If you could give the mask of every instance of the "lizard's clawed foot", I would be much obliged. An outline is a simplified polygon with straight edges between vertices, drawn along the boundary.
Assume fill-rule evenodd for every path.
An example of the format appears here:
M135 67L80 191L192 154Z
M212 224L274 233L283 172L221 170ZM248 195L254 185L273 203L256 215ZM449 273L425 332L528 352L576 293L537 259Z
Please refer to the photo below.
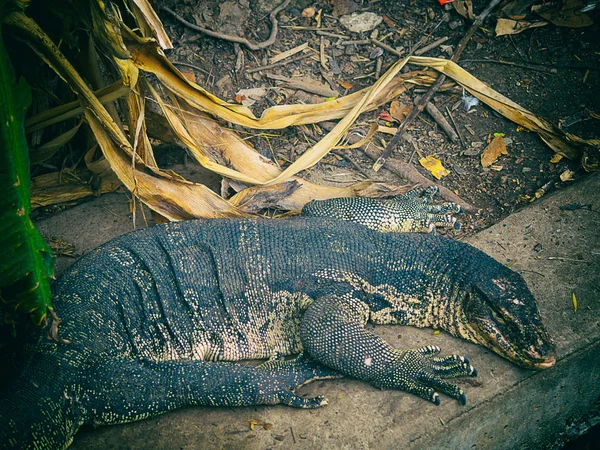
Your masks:
M468 359L461 356L455 355L444 357L435 357L441 350L434 346L429 346L419 349L399 352L399 356L387 369L382 371L372 382L379 387L386 389L399 389L419 396L437 405L441 404L439 393L445 394L458 400L461 405L466 404L466 395L459 387L444 380L446 378L451 378L467 376L477 376L477 372L470 364Z
M425 189L421 188L416 188L389 201L394 202L399 206L414 210L412 218L413 226L405 225L412 229L408 231L427 232L435 232L437 227L444 228L453 228L457 230L461 228L460 224L453 215L465 212L461 206L452 202L447 202L440 204L434 204L430 203L435 196L440 190L435 187L429 187Z
M268 375L273 392L265 394L267 398L272 399L264 403L275 404L280 403L299 408L308 409L320 408L327 404L327 399L323 396L317 396L313 398L302 398L293 392L300 387L315 380L340 378L344 375L317 362L304 354L300 354L295 358L290 360L280 359L272 359L258 366L258 369L265 371Z
M417 188L403 194L388 199L358 198L336 198L319 201L311 201L304 206L302 212L303 216L324 217L345 220L361 224L371 229L382 232L413 232L430 233L435 231L436 227L460 229L460 224L453 215L463 212L461 206L455 203L431 204L431 198L438 192L436 188Z
M327 405L328 401L325 396L320 395L312 398L303 398L290 391L285 391L281 393L280 399L281 403L290 406L298 408L307 409L314 409L323 407Z

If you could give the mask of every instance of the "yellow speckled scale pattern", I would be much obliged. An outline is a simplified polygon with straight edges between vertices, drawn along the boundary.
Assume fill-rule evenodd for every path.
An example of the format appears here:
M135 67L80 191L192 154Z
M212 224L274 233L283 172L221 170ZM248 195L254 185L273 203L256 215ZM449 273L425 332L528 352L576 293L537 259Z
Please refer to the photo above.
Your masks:
M415 189L404 194L388 199L376 199L364 197L352 198L336 198L325 200L315 200L308 203L303 207L302 215L309 217L325 217L358 223L379 232L421 232L428 233L434 231L436 227L460 229L460 226L453 214L462 212L461 207L454 203L430 204L431 197L438 191L434 190Z
M464 393L444 378L477 374L467 360L455 355L439 357L434 346L413 350L397 350L365 328L366 321L438 327L485 346L524 366L548 352L552 345L539 319L534 300L520 276L479 251L463 243L425 234L382 234L358 224L325 218L306 217L287 220L212 219L165 224L123 235L82 257L53 285L55 310L62 321L57 329L62 342L48 340L48 330L28 330L19 377L9 390L0 394L0 448L65 448L82 424L114 424L138 420L188 405L236 406L280 403L301 408L314 408L326 405L324 397L308 399L296 396L293 390L309 381L349 375L385 388L405 390L437 403L441 392L464 402ZM238 360L271 358L260 366L237 364ZM302 353L291 361L280 357Z

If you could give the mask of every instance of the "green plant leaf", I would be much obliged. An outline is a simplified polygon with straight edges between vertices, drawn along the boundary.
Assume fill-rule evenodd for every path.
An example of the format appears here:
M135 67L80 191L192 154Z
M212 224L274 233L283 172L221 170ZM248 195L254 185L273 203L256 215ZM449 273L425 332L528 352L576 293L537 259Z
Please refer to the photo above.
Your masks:
M8 316L21 312L30 314L35 323L42 324L52 308L49 278L53 276L54 266L54 255L30 219L30 204L29 155L24 130L25 112L31 102L31 90L23 78L17 84L14 72L3 43L0 24L0 196L0 298L4 312Z

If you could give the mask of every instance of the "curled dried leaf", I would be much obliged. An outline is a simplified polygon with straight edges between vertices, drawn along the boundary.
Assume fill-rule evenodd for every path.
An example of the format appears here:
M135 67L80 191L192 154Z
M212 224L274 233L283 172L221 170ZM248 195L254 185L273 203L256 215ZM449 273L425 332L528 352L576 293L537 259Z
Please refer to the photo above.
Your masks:
M410 113L412 111L412 107L406 105L396 100L391 102L390 109L390 114L394 119L400 123L402 123Z
M500 156L508 154L504 140L503 136L496 136L484 150L481 156L481 163L483 167L488 167L492 165Z

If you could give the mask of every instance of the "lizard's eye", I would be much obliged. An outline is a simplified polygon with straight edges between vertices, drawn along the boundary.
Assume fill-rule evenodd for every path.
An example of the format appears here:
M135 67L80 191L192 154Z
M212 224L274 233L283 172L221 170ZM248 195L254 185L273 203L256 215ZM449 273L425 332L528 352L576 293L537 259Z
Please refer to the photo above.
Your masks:
M502 313L500 313L496 310L492 310L492 314L495 320L496 321L502 325L506 325L506 323L502 315Z

